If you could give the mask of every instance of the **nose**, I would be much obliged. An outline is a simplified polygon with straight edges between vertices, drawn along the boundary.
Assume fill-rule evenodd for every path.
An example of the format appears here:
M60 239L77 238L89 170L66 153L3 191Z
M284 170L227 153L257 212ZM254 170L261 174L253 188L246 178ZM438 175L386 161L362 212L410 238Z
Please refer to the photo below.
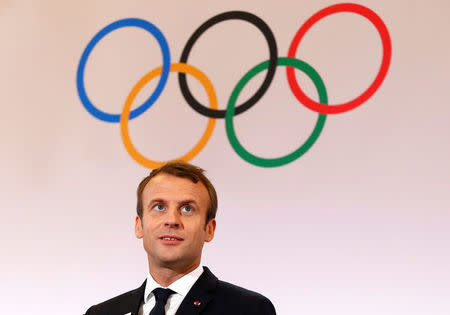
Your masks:
M164 226L170 228L179 228L181 224L180 215L180 214L176 208L172 208L172 206L167 212L166 216L164 218Z

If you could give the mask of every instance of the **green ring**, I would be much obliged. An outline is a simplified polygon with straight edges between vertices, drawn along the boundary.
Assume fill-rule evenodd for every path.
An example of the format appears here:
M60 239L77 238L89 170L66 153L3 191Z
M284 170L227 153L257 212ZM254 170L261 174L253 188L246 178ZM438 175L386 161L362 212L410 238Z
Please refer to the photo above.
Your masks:
M233 119L235 111L236 100L244 87L251 79L259 73L268 68L269 64L269 59L257 65L247 72L240 80L232 91L226 110L225 123L227 135L231 145L237 154L246 161L254 165L264 167L278 167L289 163L300 157L310 149L320 135L326 120L326 114L319 114L315 127L308 139L296 150L284 156L276 158L262 158L254 155L247 151L240 143L236 136L233 123ZM319 98L319 102L323 104L328 104L326 89L324 84L319 74L308 64L296 58L280 57L277 61L277 66L292 66L304 72L313 82L318 92Z

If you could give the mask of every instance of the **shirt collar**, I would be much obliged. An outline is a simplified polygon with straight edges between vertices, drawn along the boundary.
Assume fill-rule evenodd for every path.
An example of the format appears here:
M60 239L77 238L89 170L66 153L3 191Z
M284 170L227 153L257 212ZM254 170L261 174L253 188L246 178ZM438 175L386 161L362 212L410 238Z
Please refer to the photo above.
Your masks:
M183 276L179 279L174 282L167 287L162 288L168 288L174 291L179 294L184 298L187 294L191 288L201 275L203 273L203 269L201 265L189 273ZM146 283L144 299L144 303L147 303L153 295L152 291L156 288L163 287L157 283L153 278L149 272L148 274Z

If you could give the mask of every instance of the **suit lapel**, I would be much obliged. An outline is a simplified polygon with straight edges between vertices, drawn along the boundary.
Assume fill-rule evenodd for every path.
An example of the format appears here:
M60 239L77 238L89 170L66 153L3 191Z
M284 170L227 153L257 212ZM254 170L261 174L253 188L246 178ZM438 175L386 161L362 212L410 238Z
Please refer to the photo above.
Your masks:
M146 283L146 279L141 286L135 290L132 291L130 295L129 306L130 304L131 314L134 315L138 315L140 306L144 299L144 295Z
M200 314L207 304L211 301L214 296L214 291L217 285L217 279L207 267L203 267L204 269L202 274L192 287L182 302L175 315L195 315Z

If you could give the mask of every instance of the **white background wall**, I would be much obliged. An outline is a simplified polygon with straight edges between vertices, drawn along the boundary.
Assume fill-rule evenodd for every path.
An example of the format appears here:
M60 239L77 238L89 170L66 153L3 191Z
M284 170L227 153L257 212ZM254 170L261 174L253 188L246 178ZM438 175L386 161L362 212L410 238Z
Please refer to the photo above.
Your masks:
M387 25L391 36L393 49L390 71L380 89L364 105L342 115L329 115L320 139L302 158L282 167L267 169L248 164L234 152L227 139L224 120L218 120L212 138L192 162L206 169L219 193L218 227L215 240L206 246L203 261L219 278L261 292L272 300L279 314L434 314L450 314L449 189L450 168L448 76L450 72L449 1L357 1L375 11ZM84 110L76 91L76 71L82 51L95 33L111 22L128 17L138 17L154 23L167 37L173 62L178 61L186 41L198 26L214 15L229 10L249 11L264 19L274 32L280 56L285 56L296 30L314 13L336 1L176 1L5 1L0 1L0 35L1 163L0 200L2 221L0 230L1 266L0 296L1 314L81 314L91 305L140 285L146 276L147 262L140 242L134 238L135 190L139 181L149 172L130 158L122 143L119 125L101 122ZM327 17L312 28L301 43L296 57L310 63L323 77L331 104L349 100L363 91L374 78L381 61L381 42L375 28L359 15L344 13ZM94 103L106 111L119 113L132 86L148 71L162 64L157 42L143 30L128 28L113 32L96 46L86 66L86 89ZM302 106L291 94L283 67L278 68L272 85L262 100L235 120L238 137L247 149L260 156L277 157L293 150L307 138L318 115ZM226 21L207 31L194 47L188 62L206 72L216 88L220 108L224 109L232 88L247 70L269 56L262 34L246 22ZM162 96L150 110L130 123L132 140L142 153L156 160L173 159L185 153L198 141L207 119L190 109L180 93L177 76L172 73ZM242 97L250 95L262 80L262 74L249 84ZM201 87L189 80L198 98L207 101ZM135 103L141 103L154 87L155 83L144 90ZM307 94L316 97L312 83L303 79Z

